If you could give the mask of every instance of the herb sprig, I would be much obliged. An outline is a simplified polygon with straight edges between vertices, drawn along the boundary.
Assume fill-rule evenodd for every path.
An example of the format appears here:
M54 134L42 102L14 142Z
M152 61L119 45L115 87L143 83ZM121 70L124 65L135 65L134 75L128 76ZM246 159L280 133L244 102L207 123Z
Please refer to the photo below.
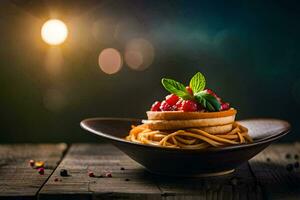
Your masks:
M187 90L184 84L181 83L172 79L166 78L162 78L162 84L167 91L178 96L184 100L194 100L200 104L207 110L212 112L220 110L221 106L220 102L217 99L217 98L210 94L205 90L206 81L204 76L202 73L198 72L190 79L189 86L192 90L194 94L190 94Z

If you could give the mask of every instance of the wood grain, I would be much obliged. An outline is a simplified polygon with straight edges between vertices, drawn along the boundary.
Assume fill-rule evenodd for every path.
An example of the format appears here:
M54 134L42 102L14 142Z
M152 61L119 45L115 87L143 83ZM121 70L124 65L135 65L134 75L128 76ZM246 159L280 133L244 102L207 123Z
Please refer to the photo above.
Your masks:
M0 145L0 199L35 199L37 193L49 177L55 168L62 157L64 152L67 147L65 144L19 144L17 145ZM39 175L36 169L29 166L29 160L31 159L38 161L45 161L46 164L45 169L45 175Z
M56 167L66 148L65 144L51 145L0 145L0 199L91 199L95 200L100 199L162 199L166 200L197 199L217 200L238 199L299 199L300 195L299 187L300 179L300 170L295 163L300 161L300 143L293 144L280 144L272 145L264 151L237 169L233 174L220 177L202 178L190 178L168 177L150 174L142 167L112 145L104 144L75 144L71 146L57 168ZM36 170L28 166L28 160L32 159L47 161L45 175L39 175ZM88 171L93 171L96 176L109 172L112 173L112 178L88 177ZM60 169L67 169L71 176L65 177L60 177ZM288 171L286 166L293 163L292 169Z
M153 181L150 175L139 165L130 159L124 154L114 147L110 145L102 144L97 145L95 144L79 144L75 145L72 145L68 153L47 183L44 186L41 190L39 196L40 199L57 199L61 198L79 199L83 198L104 199L110 198L127 199L155 199L160 198L160 191ZM110 178L94 178L87 175L89 171L93 171L96 176L110 172L113 176ZM59 173L61 169L67 169L70 175L67 177L61 177ZM61 181L55 181L55 177L61 179ZM121 170L122 166L126 170ZM129 178L129 182L125 180Z
M292 167L291 171L287 169L289 164L292 165L300 161L294 158L295 155L300 155L300 146L297 144L275 144L277 145L272 145L268 148L249 161L253 173L257 180L257 184L262 187L264 196L262 196L266 199L300 199L300 172L299 168Z
M180 178L164 177L151 174L123 153L111 145L95 144L77 144L72 146L64 159L48 181L41 190L39 195L39 199L63 199L67 198L74 199L116 199L205 199L260 199L261 195L260 188L257 188L253 176L250 171L247 163L236 170L234 174L220 178ZM99 175L106 171L111 171L113 178L92 178L87 175L88 171L93 171L95 175ZM66 169L70 172L70 177L61 177L58 172L62 169ZM55 181L55 179L61 179L61 181ZM122 166L126 170L121 170Z
M167 200L168 199L207 199L211 200L216 199L261 199L261 193L260 188L256 188L255 180L250 172L249 168L247 163L238 168L233 174L218 177L202 178L170 178L157 177L156 183L160 188Z

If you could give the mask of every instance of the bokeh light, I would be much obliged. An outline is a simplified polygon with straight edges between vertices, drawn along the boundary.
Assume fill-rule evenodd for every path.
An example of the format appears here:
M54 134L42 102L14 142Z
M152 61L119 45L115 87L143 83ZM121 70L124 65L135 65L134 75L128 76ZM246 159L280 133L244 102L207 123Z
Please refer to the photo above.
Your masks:
M140 38L138 39L134 39L128 42L125 49L125 61L128 66L132 69L141 71L144 70L151 65L154 59L154 48L152 44L148 41L144 39Z
M108 74L113 74L118 72L122 68L123 60L122 62L122 57L119 51L113 48L109 48L102 50L98 58L98 63L102 71Z
M42 27L41 32L42 39L47 43L51 45L58 45L63 43L66 39L68 35L68 31L67 27L63 21L56 19L52 19L45 22Z

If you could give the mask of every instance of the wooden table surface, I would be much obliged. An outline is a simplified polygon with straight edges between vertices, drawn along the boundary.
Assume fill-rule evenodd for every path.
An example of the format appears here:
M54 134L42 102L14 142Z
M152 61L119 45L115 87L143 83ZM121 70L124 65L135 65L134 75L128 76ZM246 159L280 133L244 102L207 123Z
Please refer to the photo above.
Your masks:
M276 144L269 147L264 151L237 169L233 174L220 177L206 178L181 178L163 177L151 174L116 148L108 144L75 144L71 145L61 144L30 144L0 145L0 199L115 199L209 199L213 200L228 199L300 199L300 170L299 165L300 143L292 144ZM30 167L28 163L30 159L46 162L45 175L40 175L35 168ZM66 177L60 176L61 169L66 169L70 175ZM93 171L96 177L88 177L88 171ZM110 172L113 177L106 177Z

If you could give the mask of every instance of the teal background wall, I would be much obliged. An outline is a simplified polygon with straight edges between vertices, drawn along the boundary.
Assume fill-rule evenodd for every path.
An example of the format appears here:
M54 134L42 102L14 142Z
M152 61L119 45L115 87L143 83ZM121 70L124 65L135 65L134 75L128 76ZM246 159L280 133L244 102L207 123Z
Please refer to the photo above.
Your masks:
M300 7L298 1L118 1L17 1L2 1L0 8L0 86L1 96L0 100L1 126L0 143L29 142L98 142L96 138L89 135L79 127L79 122L84 118L100 116L105 117L145 117L145 112L155 100L161 99L167 94L160 84L160 79L167 76L186 82L197 71L203 72L207 78L208 86L238 109L238 118L269 117L285 119L292 123L293 131L283 141L298 141L300 137L299 115L300 111L300 29L299 25ZM148 68L142 71L131 70L124 62L122 69L117 74L109 75L101 71L98 65L98 55L105 48L116 48L123 54L127 43L133 38L144 38L154 47L154 60ZM67 40L62 46L54 48L44 43L40 36L40 29L43 23L52 16L64 20L69 28L70 34ZM46 62L51 51L58 52L62 64L54 72L47 68Z

